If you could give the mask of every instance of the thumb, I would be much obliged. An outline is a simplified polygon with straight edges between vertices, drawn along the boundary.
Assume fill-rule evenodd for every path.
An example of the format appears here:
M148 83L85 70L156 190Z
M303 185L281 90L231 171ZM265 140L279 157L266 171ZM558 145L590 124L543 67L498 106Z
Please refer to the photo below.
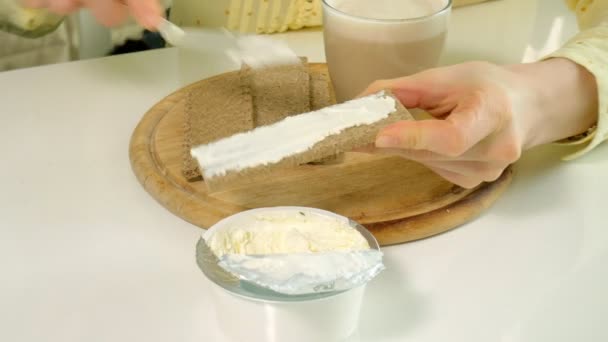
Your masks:
M415 121L404 121L388 126L379 133L376 142L378 148L397 148L419 150L426 150L452 157L458 157L489 135L500 129L503 125L504 117L499 113L495 112L496 108L502 108L495 103L491 102L483 92L476 92L462 99L451 114L444 119L434 119ZM506 109L500 112L507 112Z
M421 101L429 92L432 88L425 87L423 83L417 82L417 75L409 76L385 80L378 80L369 85L358 97L374 94L382 90L390 90L406 108L417 108L421 107Z
M133 16L139 24L150 30L155 30L160 23L163 16L163 10L158 0L127 0L126 2Z

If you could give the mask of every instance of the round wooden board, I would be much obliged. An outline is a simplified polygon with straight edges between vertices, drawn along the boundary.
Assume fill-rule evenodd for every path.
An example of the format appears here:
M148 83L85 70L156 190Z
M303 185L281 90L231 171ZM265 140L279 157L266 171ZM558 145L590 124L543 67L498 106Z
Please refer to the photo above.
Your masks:
M250 208L268 206L295 205L315 207L332 211L352 218L365 225L376 237L381 245L396 244L428 237L447 231L473 219L493 204L508 186L512 178L512 170L508 168L497 181L468 190L455 186L439 177L421 165L398 157L375 156L359 153L346 153L342 160L321 165L304 165L296 168L276 171L269 179L244 187L209 194L203 181L189 182L182 176L184 105L186 94L199 83L195 83L168 96L153 107L145 114L132 135L129 154L133 170L140 183L155 199L174 214L202 228L206 228L225 217ZM310 70L326 73L326 64L313 64ZM225 73L214 77L225 77Z

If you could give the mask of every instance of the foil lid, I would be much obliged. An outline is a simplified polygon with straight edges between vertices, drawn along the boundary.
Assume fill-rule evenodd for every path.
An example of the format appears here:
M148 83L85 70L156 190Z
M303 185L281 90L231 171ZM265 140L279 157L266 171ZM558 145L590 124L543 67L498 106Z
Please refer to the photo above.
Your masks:
M336 252L258 255L226 254L219 258L219 266L242 281L283 294L296 295L342 291L357 287L368 282L381 272L385 268L382 261L383 253L375 249L347 252Z

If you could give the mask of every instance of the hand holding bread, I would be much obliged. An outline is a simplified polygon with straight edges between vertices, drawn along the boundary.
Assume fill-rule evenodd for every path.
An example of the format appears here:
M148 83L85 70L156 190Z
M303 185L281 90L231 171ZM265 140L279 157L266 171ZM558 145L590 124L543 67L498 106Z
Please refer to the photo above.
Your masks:
M407 108L421 108L434 117L427 120L398 122L387 127L378 134L374 147L366 149L371 152L394 154L422 163L444 178L463 187L472 188L483 182L496 180L506 167L520 158L522 151L538 145L555 141L585 132L597 119L597 93L594 77L585 69L566 59L553 59L542 62L501 67L485 62L474 62L429 70L412 76L374 82L363 94L370 94L382 89L390 89Z

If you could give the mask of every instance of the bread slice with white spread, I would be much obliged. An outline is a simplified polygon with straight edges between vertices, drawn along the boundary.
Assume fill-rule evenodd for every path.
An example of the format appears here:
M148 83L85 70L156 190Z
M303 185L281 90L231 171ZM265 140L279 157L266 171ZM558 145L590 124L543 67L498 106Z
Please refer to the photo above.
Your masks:
M344 152L373 143L380 129L389 124L399 121L413 119L410 113L390 92L384 91L314 111L288 117L271 125L256 128L250 131L241 133L207 144L196 146L191 150L192 157L197 160L209 190L214 191L230 187L231 183L251 177L270 173L278 168L300 165Z

